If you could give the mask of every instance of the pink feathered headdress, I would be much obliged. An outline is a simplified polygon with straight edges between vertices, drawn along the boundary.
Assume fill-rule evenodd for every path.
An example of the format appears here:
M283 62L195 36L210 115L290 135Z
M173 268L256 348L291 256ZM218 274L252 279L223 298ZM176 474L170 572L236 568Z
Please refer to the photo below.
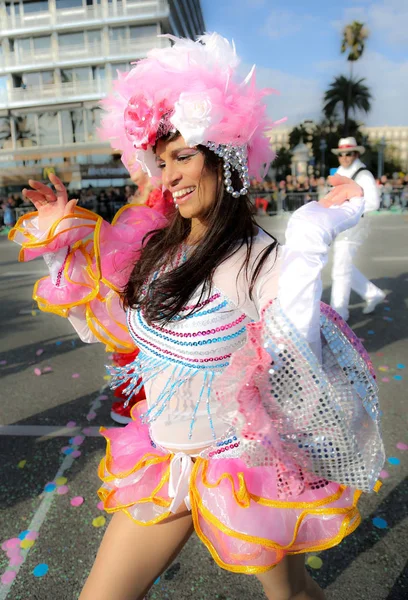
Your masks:
M178 130L189 146L206 145L223 158L226 165L226 179L230 175L227 168L234 168L239 172L245 188L250 176L259 176L265 166L271 162L273 153L265 133L273 124L267 117L264 96L272 91L267 89L257 90L255 82L255 68L244 79L237 74L238 60L234 45L216 33L202 35L195 41L167 36L175 43L172 47L152 50L127 73L120 74L114 85L114 92L101 103L106 112L100 132L103 139L109 139L112 147L122 152L122 161L131 173L141 166L150 176L159 176L152 149L158 138L172 130Z

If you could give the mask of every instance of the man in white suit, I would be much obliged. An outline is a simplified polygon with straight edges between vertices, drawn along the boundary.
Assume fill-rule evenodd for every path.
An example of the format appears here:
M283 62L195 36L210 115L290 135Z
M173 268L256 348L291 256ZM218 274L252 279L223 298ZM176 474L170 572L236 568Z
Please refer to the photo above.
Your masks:
M368 280L353 264L354 256L364 240L366 233L366 219L361 219L360 223L355 227L340 235L335 239L332 275L331 306L338 312L343 319L347 320L349 316L348 308L351 289L358 293L365 301L366 305L363 310L364 314L372 313L377 305L385 299L385 293ZM360 159L365 150L363 146L358 146L354 137L341 138L337 148L331 151L338 156L340 166L337 173L355 180L364 190L365 206L365 213L379 209L380 202L379 192L374 177Z

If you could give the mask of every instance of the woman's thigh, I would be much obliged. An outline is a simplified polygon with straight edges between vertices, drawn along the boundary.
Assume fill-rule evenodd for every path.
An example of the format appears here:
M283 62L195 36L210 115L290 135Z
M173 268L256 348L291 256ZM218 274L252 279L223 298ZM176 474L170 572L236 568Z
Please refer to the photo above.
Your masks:
M190 536L193 530L191 514L184 509L160 524L149 526L144 526L136 524L122 511L115 513L106 531L90 574L80 596L79 600L141 600L155 580L175 558Z

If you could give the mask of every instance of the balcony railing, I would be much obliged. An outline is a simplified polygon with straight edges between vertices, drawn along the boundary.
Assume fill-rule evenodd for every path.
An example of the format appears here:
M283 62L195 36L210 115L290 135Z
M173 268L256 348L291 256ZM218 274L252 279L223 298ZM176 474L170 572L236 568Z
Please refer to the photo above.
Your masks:
M169 11L168 0L138 0L125 4L119 3L114 6L109 4L101 6L71 8L67 9L57 9L55 13L49 12L32 13L25 15L2 15L2 34L7 35L15 31L27 31L42 30L46 28L59 29L65 29L69 26L81 26L97 22L101 24L118 21L124 21L130 17L134 18L140 16L140 19L166 17Z
M101 81L90 81L88 82L76 82L49 84L45 84L41 86L35 86L24 88L14 88L7 93L6 90L0 90L0 107L33 106L47 104L64 102L81 99L98 99L104 96L110 88L109 82Z
M53 67L63 64L65 65L72 62L74 64L98 61L98 63L120 58L125 58L130 60L138 58L145 55L149 50L159 47L167 47L170 43L169 39L153 36L148 37L142 37L139 39L110 41L109 45L101 42L95 42L87 46L79 44L68 46L62 46L56 49L51 49L37 50L33 52L14 52L0 57L0 70L14 71L17 70L38 70L41 68Z

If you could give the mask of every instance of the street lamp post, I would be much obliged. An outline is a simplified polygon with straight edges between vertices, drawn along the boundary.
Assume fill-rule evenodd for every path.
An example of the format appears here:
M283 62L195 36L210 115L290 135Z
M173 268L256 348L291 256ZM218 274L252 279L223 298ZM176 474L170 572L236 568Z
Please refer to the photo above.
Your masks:
M319 146L321 154L321 176L325 178L325 152L327 148L327 143L326 141L323 137L320 141L320 146Z
M378 156L377 173L377 177L379 180L382 176L384 171L384 158L386 142L384 137L383 136L378 144Z

